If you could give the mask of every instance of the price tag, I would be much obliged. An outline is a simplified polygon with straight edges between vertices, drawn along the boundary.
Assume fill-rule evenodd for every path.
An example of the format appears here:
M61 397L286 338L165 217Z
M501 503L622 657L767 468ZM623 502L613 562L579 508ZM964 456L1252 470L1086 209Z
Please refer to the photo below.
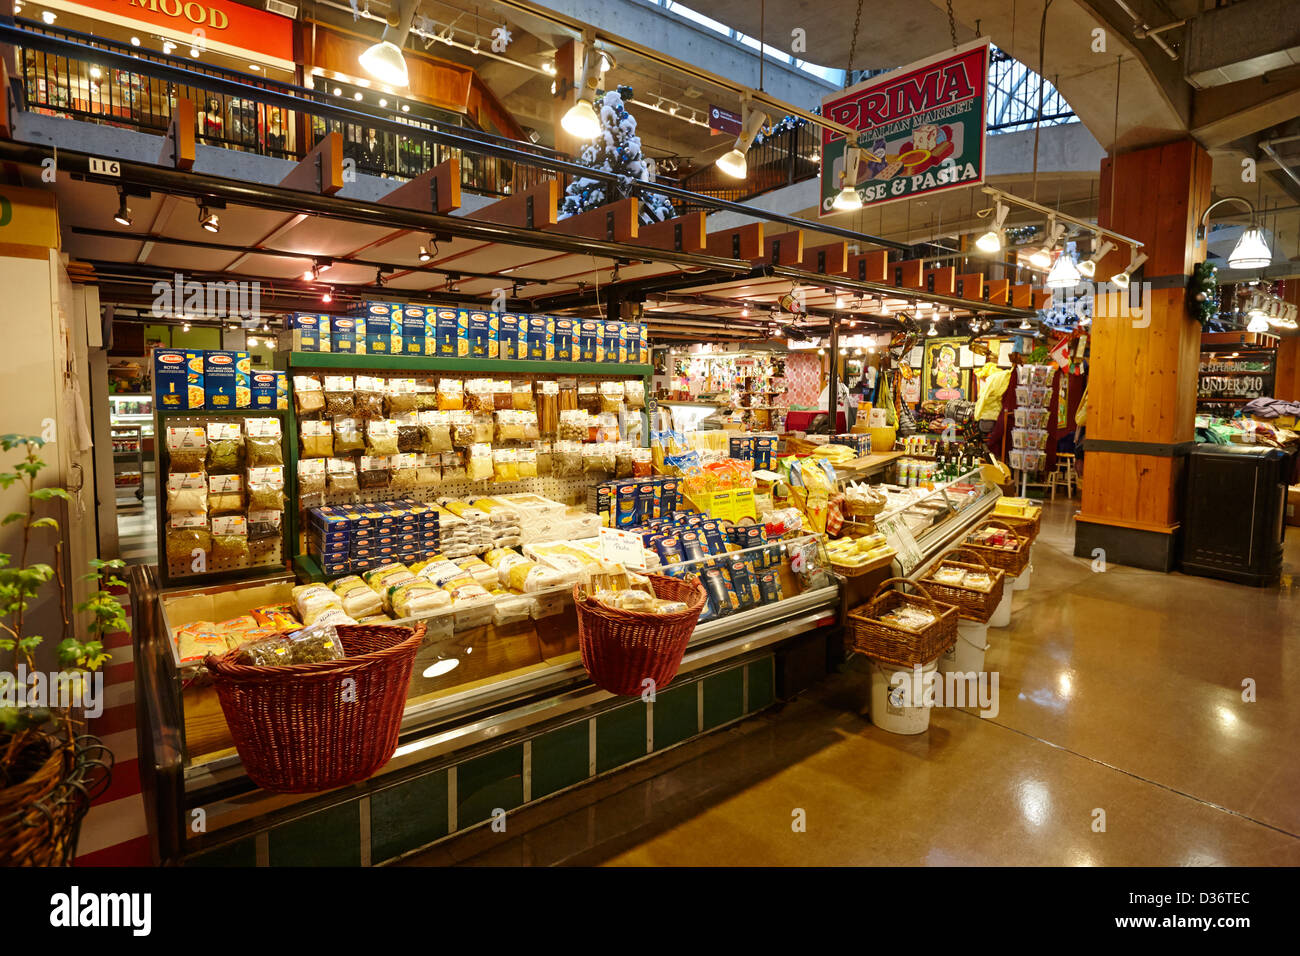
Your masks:
M634 533L602 526L599 530L599 537L602 559L620 564L627 568L638 570L645 570L645 553L641 536Z
M922 554L914 536L900 516L895 516L877 522L877 530L885 536L889 545L894 549L905 576L909 574L921 563Z

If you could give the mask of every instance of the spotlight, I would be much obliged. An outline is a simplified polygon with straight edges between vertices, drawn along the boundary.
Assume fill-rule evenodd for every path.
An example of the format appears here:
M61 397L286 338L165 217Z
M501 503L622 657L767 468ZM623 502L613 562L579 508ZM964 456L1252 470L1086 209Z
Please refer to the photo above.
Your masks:
M386 84L396 87L407 87L409 83L408 70L401 49L409 33L417 4L416 0L405 0L405 2L390 3L385 26L379 42L366 49L358 58L362 68L371 76Z
M133 47L139 47L141 44L139 37L133 36L130 38L130 42Z
M1263 268L1272 263L1272 254L1263 237L1262 230L1252 221L1251 225L1243 232L1228 257L1228 266L1237 269Z
M861 197L857 190L856 186L861 158L861 150L854 145L845 149L845 165L842 175L842 188L831 205L833 209L844 212L860 210L863 205Z
M199 223L204 230L214 234L220 232L220 224L218 215L210 210L207 206L200 204L198 212L198 217Z
M119 188L119 207L113 218L115 222L123 226L131 226L133 221L130 210L127 205L126 192Z
M353 96L354 100L359 102L363 99L363 95L360 91L356 91Z
M200 50L196 47L190 47L190 56L193 58L198 58L200 55Z
M737 138L733 149L718 159L715 164L727 175L737 179L744 179L747 174L747 163L746 154L768 117L761 110L751 109L747 102L743 108L744 116L741 132Z
M188 321L183 323L182 327L182 331L187 333L191 331L191 325Z
M1022 331L1030 331L1033 327L1030 323L1027 317L1021 320L1022 321L1018 327Z
M1002 231L1010 208L998 201L994 211L994 218L991 229L977 238L975 244L979 250L989 253L996 253L1002 249Z
M321 297L321 301L326 304L332 303L333 298L331 289L327 286L322 293Z
M42 18L45 24L49 25L54 23L56 19L56 15L50 11L42 11Z
M1080 273L1073 260L1064 249L1058 255L1045 281L1047 287L1053 289L1071 289L1078 285L1080 278Z
M938 335L937 324L933 321L932 321L927 332L927 337L934 337Z
M1138 254L1135 247L1131 253L1130 263L1125 270L1112 276L1110 281L1121 289L1128 288L1131 276L1147 259L1146 254Z
M254 337L249 337L247 340L247 346L250 348L256 348L258 345L258 339Z
M89 73L90 77L95 80L99 80L102 79L102 70L97 66L91 66Z
M332 92L334 96L342 96L342 89L337 86L333 88Z
M594 38L589 35L585 38L582 74L575 103L565 114L561 121L562 128L575 138L588 141L596 138L600 131L600 121L594 107L601 62L600 56L594 48Z
M1079 271L1085 277L1091 279L1095 274L1097 263L1115 248L1115 244L1108 240L1103 240L1090 257L1078 264Z

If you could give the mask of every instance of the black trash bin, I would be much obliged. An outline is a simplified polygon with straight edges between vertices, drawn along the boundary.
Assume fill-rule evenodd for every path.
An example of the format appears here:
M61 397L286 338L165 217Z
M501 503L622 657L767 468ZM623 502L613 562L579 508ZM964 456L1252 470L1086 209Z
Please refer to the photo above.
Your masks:
M1284 517L1289 467L1288 454L1278 449L1260 446L1207 444L1198 444L1189 456L1183 527L1182 569L1185 573L1214 577L1257 586L1273 585L1279 580L1283 555Z

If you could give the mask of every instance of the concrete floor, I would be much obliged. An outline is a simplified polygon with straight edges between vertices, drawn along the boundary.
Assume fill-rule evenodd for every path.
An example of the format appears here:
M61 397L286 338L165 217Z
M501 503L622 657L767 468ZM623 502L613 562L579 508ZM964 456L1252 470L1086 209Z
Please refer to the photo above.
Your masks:
M1300 764L1294 753L1300 724L1300 642L1300 529L1290 529L1282 586L1263 590L1202 578L1110 566L1103 574L1072 554L1072 502L1058 501L1046 511L1030 590L1017 593L1011 628L991 631L986 667L1000 674L1000 713L986 720L971 710L935 709L928 733L910 738L883 732L864 719L868 679L862 668L848 668L785 706L510 816L507 834L477 830L410 860L412 864L581 865L1300 865ZM1243 702L1243 680L1254 681L1256 702ZM791 826L798 815L807 822L803 833Z

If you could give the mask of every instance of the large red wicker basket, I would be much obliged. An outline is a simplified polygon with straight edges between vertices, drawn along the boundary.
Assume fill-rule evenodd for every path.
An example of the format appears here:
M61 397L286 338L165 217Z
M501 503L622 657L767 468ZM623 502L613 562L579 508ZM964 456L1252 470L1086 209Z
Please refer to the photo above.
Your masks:
M337 631L347 656L336 661L278 666L252 666L234 662L238 651L206 659L229 728L247 776L262 789L278 792L308 792L324 790L365 779L387 763L395 751L415 656L425 635L422 622L413 628L390 626L338 626Z
M649 685L659 690L667 686L676 674L705 602L705 591L698 582L657 575L648 575L657 597L685 603L688 610L672 614L656 614L611 608L595 600L576 586L575 591L581 658L593 682L603 689L617 695L640 695Z

